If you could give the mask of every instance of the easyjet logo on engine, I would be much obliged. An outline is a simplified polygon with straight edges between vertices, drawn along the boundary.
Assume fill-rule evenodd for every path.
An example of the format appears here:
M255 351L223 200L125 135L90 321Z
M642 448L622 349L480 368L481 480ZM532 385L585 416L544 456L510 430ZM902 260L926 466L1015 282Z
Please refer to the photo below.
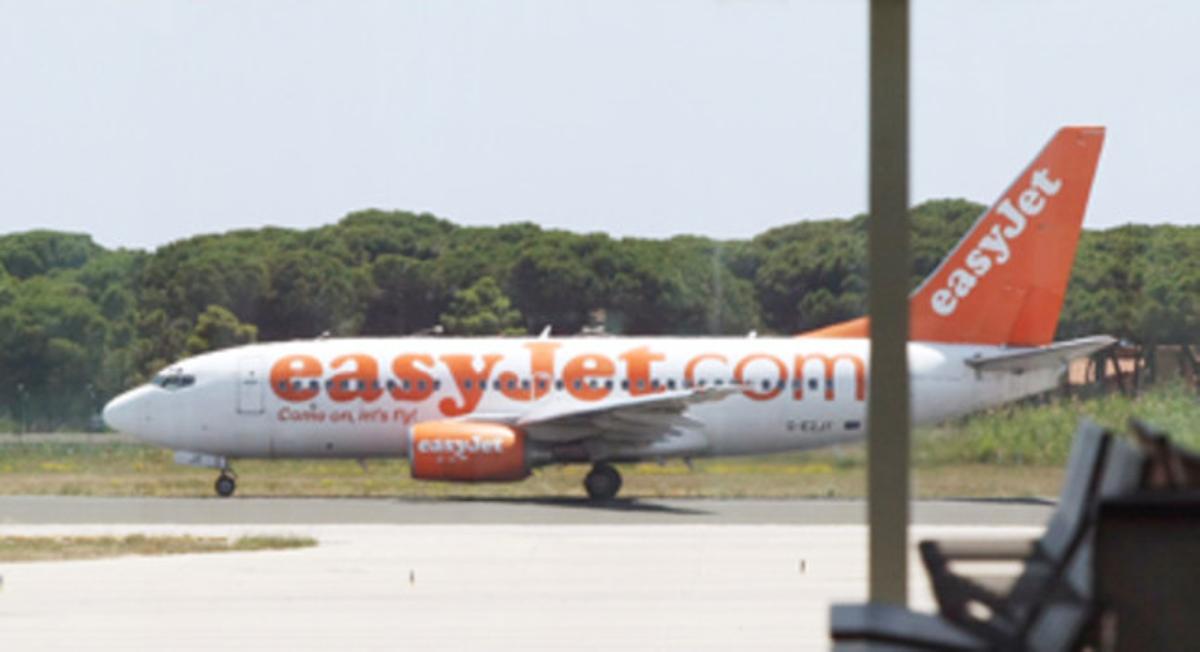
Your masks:
M417 452L431 454L449 453L454 460L466 461L473 455L501 455L506 453L505 447L507 440L501 437L486 437L476 434L467 439L455 438L442 438L422 439L416 442Z
M983 227L982 234L958 266L952 269L945 282L946 286L934 292L931 297L931 307L936 314L945 317L954 314L961 300L969 296L978 283L996 266L1006 264L1012 256L1011 242L1024 232L1029 221L1043 212L1047 204L1047 198L1058 194L1062 186L1062 179L1052 179L1048 167L1033 172L1028 187L1017 196L1015 206L1010 197L1006 197L996 205L993 215L998 215L989 228Z

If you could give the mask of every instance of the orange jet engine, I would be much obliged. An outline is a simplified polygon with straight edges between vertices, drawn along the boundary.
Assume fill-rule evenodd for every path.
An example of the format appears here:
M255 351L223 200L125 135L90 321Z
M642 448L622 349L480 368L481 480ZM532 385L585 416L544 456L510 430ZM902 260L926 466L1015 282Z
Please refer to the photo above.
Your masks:
M412 428L409 455L412 478L424 480L459 481L477 482L484 481L516 481L526 478L530 472L526 456L525 436L523 432L502 424L459 421L422 422Z

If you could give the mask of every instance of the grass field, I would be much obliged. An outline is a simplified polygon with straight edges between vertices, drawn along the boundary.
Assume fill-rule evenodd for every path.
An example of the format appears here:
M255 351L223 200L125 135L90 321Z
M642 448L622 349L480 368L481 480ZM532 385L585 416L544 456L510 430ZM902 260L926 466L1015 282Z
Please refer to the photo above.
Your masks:
M315 546L316 540L306 537L249 536L231 540L223 537L203 537L186 535L158 536L136 534L125 536L63 536L59 537L11 536L0 536L0 562L56 561L74 559L92 559L131 555L159 555L290 549Z
M1200 447L1200 404L1194 391L1179 385L1159 387L1136 398L1114 395L1085 400L1059 398L1043 403L1011 406L916 433L914 450L915 490L921 497L1022 497L1056 495L1071 435L1079 419L1085 415L1116 430L1124 430L1129 416L1137 416L1171 432L1180 443ZM126 442L81 443L77 437L63 443L45 436L34 443L0 443L0 494L136 495L145 496L212 496L215 471L175 466L169 451ZM839 449L756 457L697 460L691 470L682 463L622 465L625 497L851 497L865 494L865 455L861 445ZM366 471L352 461L238 461L239 496L521 496L582 495L583 466L542 468L525 482L506 484L443 484L412 481L405 460L371 461Z

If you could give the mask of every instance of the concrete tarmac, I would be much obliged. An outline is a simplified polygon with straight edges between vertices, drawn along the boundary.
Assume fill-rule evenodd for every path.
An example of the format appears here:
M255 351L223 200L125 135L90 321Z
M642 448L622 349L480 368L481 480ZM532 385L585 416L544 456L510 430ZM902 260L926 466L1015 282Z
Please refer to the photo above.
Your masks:
M540 499L468 499L180 498L29 496L0 496L0 524L403 524L416 525L463 524L534 524L557 525L605 524L719 524L848 525L865 523L865 503L859 500L763 499L714 500L710 499L620 500L597 504L582 499L551 497ZM1050 514L1051 504L1039 501L971 500L918 501L914 506L914 521L921 525L1042 525Z
M316 537L318 547L287 551L123 558L87 561L0 564L0 649L10 650L560 650L828 650L828 609L832 602L863 600L866 589L866 528L860 525L526 525L301 525L285 526L149 525L2 525L0 535L187 533L195 535L294 534ZM913 536L1029 537L1038 531L1028 527L917 526ZM916 556L911 557L911 603L920 609L933 608Z
M642 500L593 505L581 500L217 499L53 497L0 496L0 535L184 534L233 537L251 534L312 536L320 543L313 549L0 565L0 649L29 650L395 650L828 650L828 607L834 602L863 600L866 592L866 532L861 501L807 500ZM1042 503L975 501L918 502L911 537L1027 538L1038 534L1051 509ZM910 603L927 611L933 604L916 554L910 555Z

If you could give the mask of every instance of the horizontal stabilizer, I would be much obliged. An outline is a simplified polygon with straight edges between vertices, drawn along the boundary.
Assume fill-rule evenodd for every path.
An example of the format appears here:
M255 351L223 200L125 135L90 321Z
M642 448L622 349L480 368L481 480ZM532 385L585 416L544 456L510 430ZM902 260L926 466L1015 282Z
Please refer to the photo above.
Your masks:
M1060 367L1075 359L1087 356L1114 344L1117 340L1109 336L1091 336L1032 348L1015 350L994 355L979 357L966 360L967 365L981 372L1001 372L1022 373L1028 371Z

